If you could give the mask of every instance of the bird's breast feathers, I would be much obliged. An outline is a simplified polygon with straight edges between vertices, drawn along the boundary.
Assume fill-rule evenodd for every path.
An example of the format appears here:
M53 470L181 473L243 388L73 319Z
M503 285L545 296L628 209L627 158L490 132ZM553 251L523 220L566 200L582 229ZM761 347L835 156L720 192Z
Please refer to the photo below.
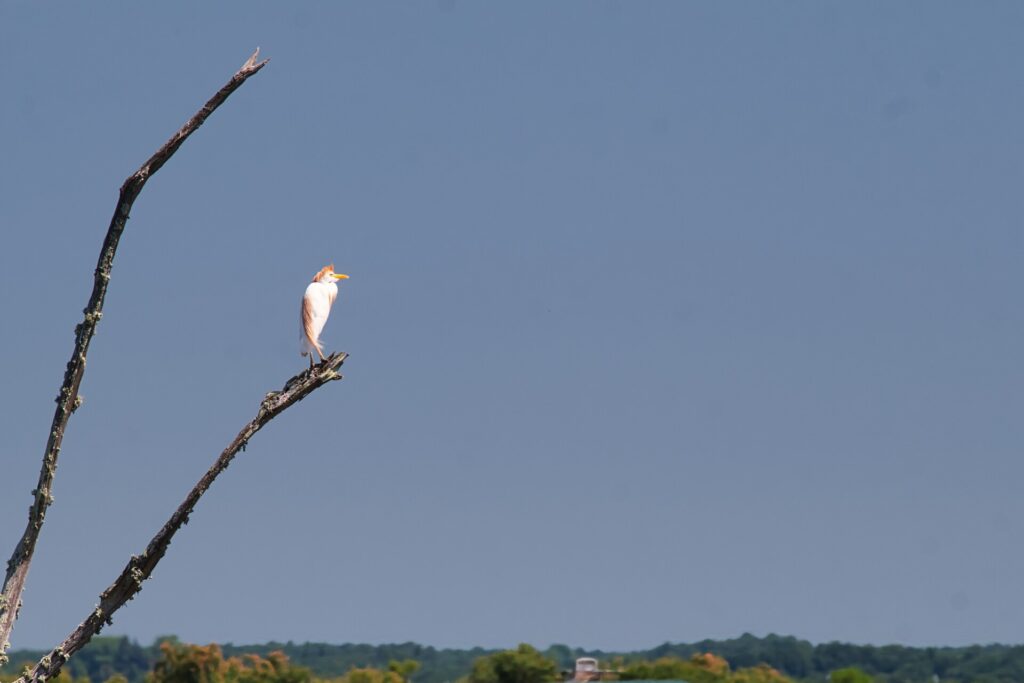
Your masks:
M331 307L337 295L337 287L332 283L323 283L313 282L307 288L303 300L303 316L304 327L311 328L314 339L318 336L324 325L329 315Z
M329 305L333 304L338 292L337 284L330 282L326 283L320 282L313 282L307 286L305 293L305 299L323 300Z

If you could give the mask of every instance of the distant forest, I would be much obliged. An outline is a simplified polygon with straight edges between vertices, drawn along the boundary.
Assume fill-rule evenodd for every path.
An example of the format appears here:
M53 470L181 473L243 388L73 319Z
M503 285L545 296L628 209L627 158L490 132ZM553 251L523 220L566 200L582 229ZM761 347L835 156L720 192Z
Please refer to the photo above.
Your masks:
M686 659L697 653L711 653L725 658L733 669L766 664L793 679L807 683L822 683L831 672L853 666L873 676L876 683L933 683L935 679L965 683L1016 683L1024 680L1024 646L991 645L962 647L917 647L854 645L835 642L817 645L792 637L772 635L762 638L747 634L733 640L706 640L689 644L664 644L646 651L606 652L555 645L541 652L564 669L571 669L576 657L597 657L604 666L674 657ZM259 645L222 645L224 657L251 654L265 656L276 649L285 653L293 664L308 668L319 677L339 677L354 668L386 668L391 661L413 659L422 665L411 678L412 683L446 683L469 675L475 660L498 651L481 649L438 649L413 643L383 645L303 643L270 643ZM75 680L87 677L91 683L101 683L120 673L130 683L142 683L160 656L159 643L174 638L161 638L147 647L124 637L98 637L63 667ZM0 671L5 680L20 672L25 663L38 661L46 652L30 650L12 650L9 664Z

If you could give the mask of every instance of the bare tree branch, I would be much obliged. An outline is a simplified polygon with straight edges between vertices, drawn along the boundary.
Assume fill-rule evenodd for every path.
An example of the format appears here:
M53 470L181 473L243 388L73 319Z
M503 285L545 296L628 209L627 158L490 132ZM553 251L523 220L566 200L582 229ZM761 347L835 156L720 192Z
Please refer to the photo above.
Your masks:
M3 586L0 590L0 664L4 663L10 635L21 606L21 598L32 557L52 497L51 490L65 429L72 413L80 406L79 388L84 373L89 345L102 314L103 305L119 240L125 228L133 203L150 177L160 169L190 135L242 84L265 66L268 60L257 63L258 49L232 78L122 185L118 201L102 246L94 276L93 289L81 323L75 327L75 346L66 370L62 386L56 399L57 405L43 458L38 483L33 492L34 501L30 507L27 526L8 563Z
M267 393L254 419L245 426L188 494L185 499L151 541L141 555L132 556L119 576L100 596L100 603L94 610L64 641L19 678L15 683L43 683L57 674L66 661L88 643L92 636L99 633L103 626L110 623L114 613L141 590L143 581L147 579L165 553L175 533L187 522L197 502L240 450L245 450L247 443L262 427L279 414L325 384L343 377L337 372L347 357L346 352L332 354L319 364L289 379L281 391Z

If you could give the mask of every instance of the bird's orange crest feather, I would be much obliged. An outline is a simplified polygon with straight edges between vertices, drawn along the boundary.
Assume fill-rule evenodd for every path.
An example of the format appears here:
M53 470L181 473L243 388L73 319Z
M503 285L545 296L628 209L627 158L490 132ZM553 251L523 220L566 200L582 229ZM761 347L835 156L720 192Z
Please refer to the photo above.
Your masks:
M333 273L334 267L333 263L324 267L317 272L313 277L312 282L317 282L322 275L329 271Z

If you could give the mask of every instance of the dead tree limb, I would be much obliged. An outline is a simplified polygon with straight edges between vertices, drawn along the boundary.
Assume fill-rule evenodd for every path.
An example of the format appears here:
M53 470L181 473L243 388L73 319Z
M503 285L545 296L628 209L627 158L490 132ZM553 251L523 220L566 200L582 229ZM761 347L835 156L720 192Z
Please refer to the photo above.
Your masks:
M175 533L187 522L196 504L218 476L225 470L238 452L245 449L252 436L271 420L286 409L325 384L342 378L338 371L348 355L342 352L333 354L319 364L290 379L281 391L268 393L262 402L255 418L244 427L190 492L149 544L141 555L132 556L118 577L100 596L100 602L90 615L58 646L31 668L25 671L15 683L42 683L58 674L64 663L89 642L92 636L99 633L103 626L110 623L114 613L139 592L166 551Z
M21 598L32 557L48 508L52 502L52 485L65 430L71 415L81 404L79 389L85 369L87 351L100 318L118 243L127 223L132 206L149 178L160 169L190 135L242 84L265 66L268 60L257 62L258 49L222 88L134 173L127 178L121 187L118 201L102 246L94 276L93 289L81 323L76 326L74 351L67 365L62 386L56 399L57 405L43 458L38 483L32 494L34 499L29 511L27 526L8 563L3 586L0 590L0 664L4 663L10 635L21 606Z

